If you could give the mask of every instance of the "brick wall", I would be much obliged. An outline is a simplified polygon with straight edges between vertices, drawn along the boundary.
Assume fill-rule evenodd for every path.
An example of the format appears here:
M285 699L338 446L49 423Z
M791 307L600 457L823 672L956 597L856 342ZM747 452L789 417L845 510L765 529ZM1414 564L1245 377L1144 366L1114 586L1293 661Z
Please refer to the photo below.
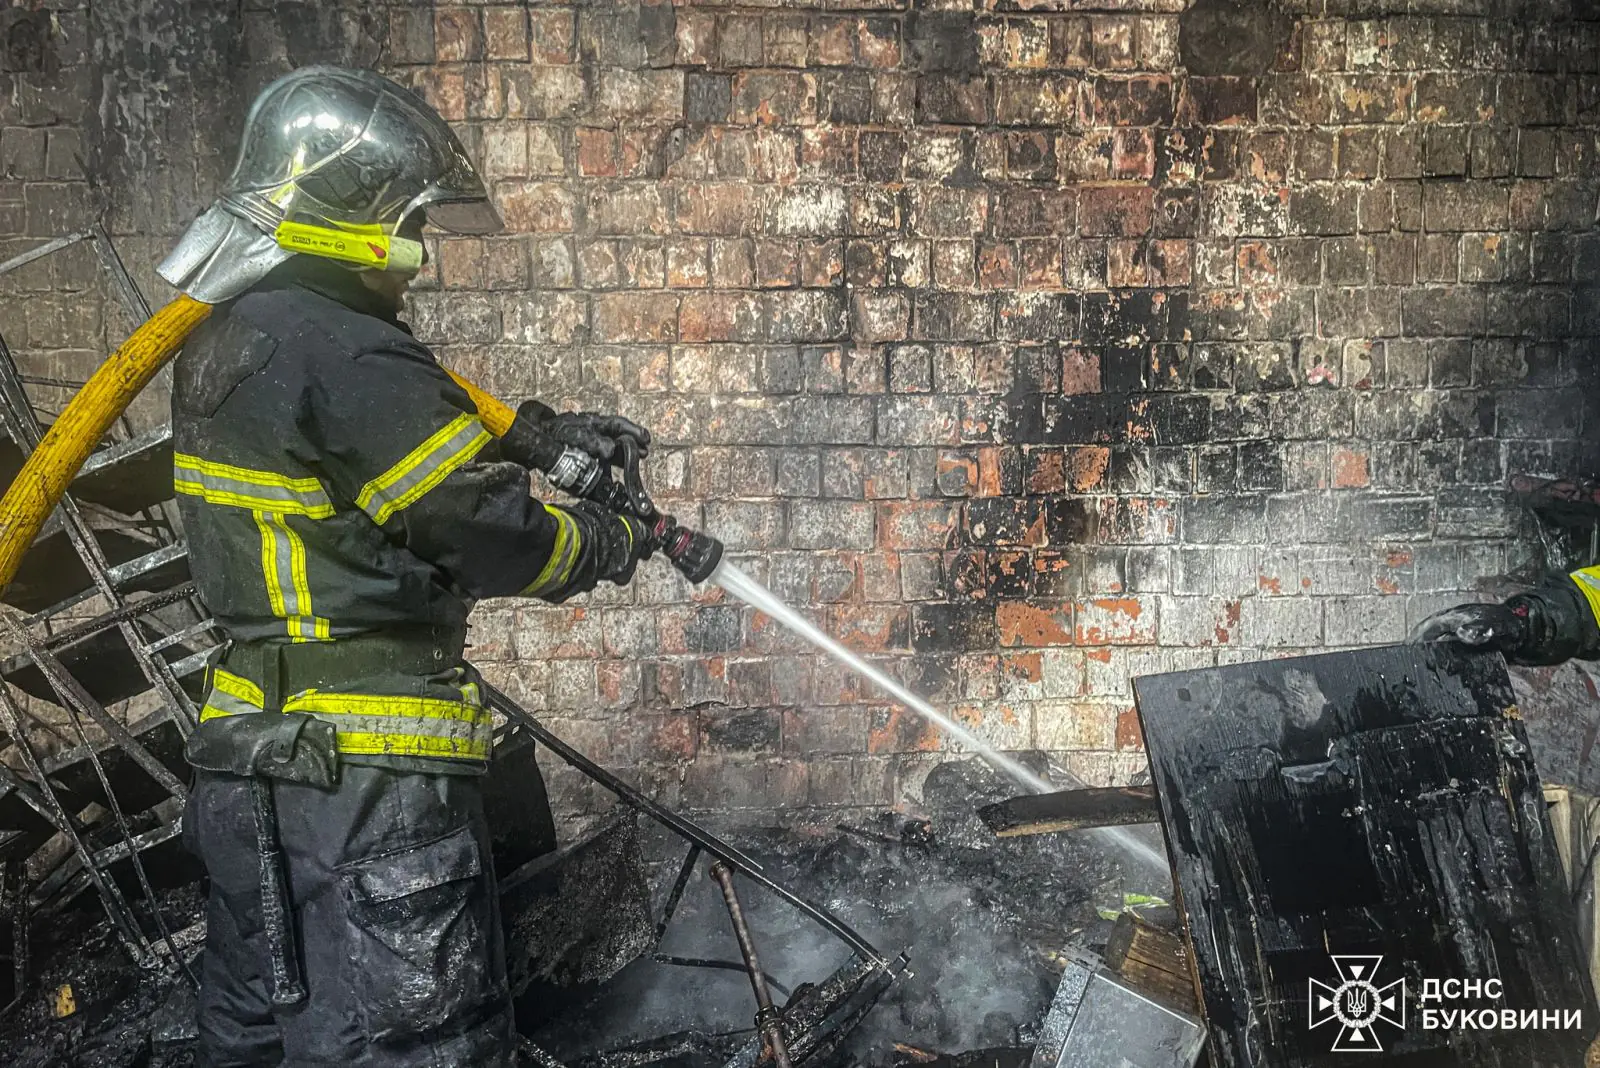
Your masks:
M1528 547L1502 490L1510 473L1592 470L1596 157L1600 22L1576 3L1469 0L1322 0L1274 6L1179 0L820 0L780 3L573 4L229 7L163 68L156 14L137 32L107 24L87 34L105 63L91 108L30 88L47 74L14 74L0 132L0 221L36 236L59 220L41 201L71 189L56 139L86 138L127 244L149 261L214 188L245 101L270 74L305 60L354 58L416 85L464 132L511 227L506 237L441 240L411 317L444 360L506 397L621 409L658 433L649 475L664 502L727 541L742 564L822 624L1005 748L1047 750L1094 782L1122 781L1144 764L1127 679L1141 673L1398 639L1418 617L1526 561ZM748 610L687 586L657 563L633 587L560 608L500 602L479 610L474 658L577 745L683 806L802 821L916 797L922 774L944 758L938 737ZM124 106L119 86L169 87L175 77L197 118ZM581 813L604 799L553 770L563 811ZM155 143L200 145L169 197L175 155Z

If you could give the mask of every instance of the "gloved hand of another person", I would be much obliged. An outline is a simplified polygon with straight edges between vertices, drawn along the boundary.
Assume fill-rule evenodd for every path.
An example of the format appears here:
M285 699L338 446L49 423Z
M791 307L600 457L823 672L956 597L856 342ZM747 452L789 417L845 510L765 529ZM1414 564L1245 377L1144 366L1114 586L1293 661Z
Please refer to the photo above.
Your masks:
M1429 615L1414 628L1409 638L1412 643L1452 641L1471 647L1496 649L1510 656L1520 651L1528 640L1528 621L1526 611L1520 612L1506 604L1474 603L1455 606Z
M546 435L563 444L580 450L605 463L611 463L617 452L617 439L627 435L639 443L641 455L647 453L651 438L649 430L624 417L586 412L556 412L541 402L530 400L519 406L517 418L530 420Z

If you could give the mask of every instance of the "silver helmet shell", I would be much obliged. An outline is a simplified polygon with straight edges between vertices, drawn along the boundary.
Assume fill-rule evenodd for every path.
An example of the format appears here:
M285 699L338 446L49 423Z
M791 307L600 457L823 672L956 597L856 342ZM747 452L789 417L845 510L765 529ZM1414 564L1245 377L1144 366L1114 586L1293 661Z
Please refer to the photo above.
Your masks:
M257 98L247 120L237 162L217 202L197 219L158 270L165 279L199 301L215 304L238 295L294 253L327 256L357 268L414 269L420 265L420 245L398 233L407 222L420 223L419 212L440 229L463 234L493 233L502 227L482 181L456 136L436 111L410 91L371 71L314 65L274 80Z

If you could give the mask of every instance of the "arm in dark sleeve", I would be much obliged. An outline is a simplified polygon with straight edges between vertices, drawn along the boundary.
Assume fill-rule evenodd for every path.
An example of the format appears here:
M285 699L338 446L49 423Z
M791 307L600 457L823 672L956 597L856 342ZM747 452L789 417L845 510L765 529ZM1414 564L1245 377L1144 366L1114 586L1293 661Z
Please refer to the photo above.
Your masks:
M311 385L306 432L336 494L365 512L391 539L446 573L461 589L474 598L522 594L556 599L592 586L593 563L584 537L588 517L531 498L528 471L498 459L498 443L482 424L471 401L421 345L394 344L355 356Z
M1526 634L1521 648L1507 656L1514 661L1526 664L1556 664L1571 658L1600 659L1600 567L1590 567L1564 575L1551 576L1538 586L1509 598L1505 603L1507 608L1526 620Z

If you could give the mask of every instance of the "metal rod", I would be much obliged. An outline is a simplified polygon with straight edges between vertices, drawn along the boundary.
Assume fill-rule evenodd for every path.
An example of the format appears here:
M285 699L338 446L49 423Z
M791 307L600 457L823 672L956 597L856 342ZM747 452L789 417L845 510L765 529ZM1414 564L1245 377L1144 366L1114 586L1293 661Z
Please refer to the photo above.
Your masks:
M85 239L91 236L88 232L76 232L59 237L10 259L0 263L0 275L3 275Z
M748 974L747 965L737 962L703 958L695 958L656 953L651 956L654 962L676 966L693 967L714 970L723 970L736 971L742 974ZM765 980L768 986L786 997L792 995L792 989L766 975Z
M13 638L21 642L52 688L62 699L64 705L75 717L78 712L86 713L109 737L121 749L170 794L182 801L188 797L187 789L168 768L164 765L96 700L87 691L51 651L6 614L3 623ZM98 769L99 763L92 744L79 726L78 732L92 761ZM110 804L115 807L115 799L109 797L110 785L105 783Z
M730 866L791 905L846 943L862 958L880 966L888 966L888 959L860 934L828 910L802 898L765 875L757 863L737 849L691 821L656 802L576 750L546 728L532 715L496 687L484 683L483 692L489 706L520 725L561 759L614 794L624 803L641 812Z
M11 735L29 773L40 786L40 793L57 813L57 825L68 840L88 876L99 892L102 904L118 936L136 963L142 965L154 951L135 921L131 910L117 885L94 865L89 849L46 779L42 765L28 740L22 723L19 709L6 686L0 682L0 723Z
M45 647L54 650L73 643L116 625L120 622L132 620L149 612L167 607L192 595L196 589L193 581L187 581L172 589L132 602L124 608L109 612L44 638Z
M655 946L659 948L667 927L675 913L701 852L699 845L692 844L680 869L678 875L665 903L663 914L656 927L654 941Z
M765 975L761 967L756 948L733 883L731 869L720 860L710 867L710 875L720 886L758 1005L756 1024L766 1047L758 1061L764 1060L769 1051L775 1068L791 1068L782 1032L781 1020L772 1002Z

